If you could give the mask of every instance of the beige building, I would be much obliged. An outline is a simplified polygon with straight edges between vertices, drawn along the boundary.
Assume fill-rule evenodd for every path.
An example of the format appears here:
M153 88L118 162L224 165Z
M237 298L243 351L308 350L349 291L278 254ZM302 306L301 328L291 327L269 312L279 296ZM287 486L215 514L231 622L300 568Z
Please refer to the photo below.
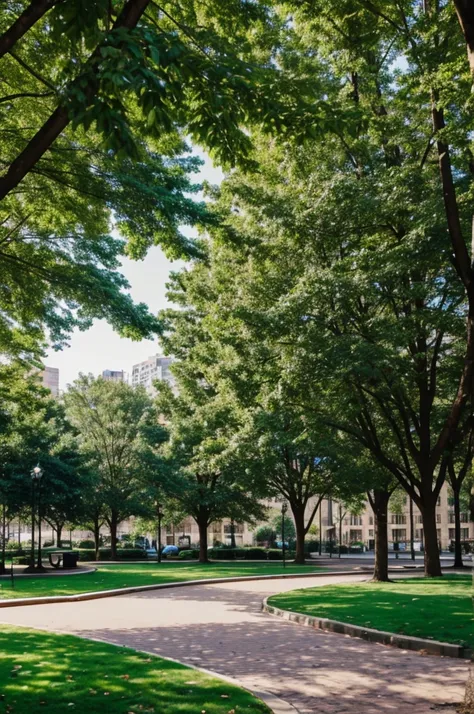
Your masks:
M53 397L59 397L59 369L57 368L45 366L44 370L40 371L39 374L42 384L45 388L49 389Z
M320 521L323 540L332 539L339 543L339 534L342 530L342 544L363 543L370 550L374 548L374 520L372 510L368 502L364 511L359 515L352 515L342 510L336 501L324 501L321 510L321 518L317 517L315 523L319 527ZM388 520L388 533L389 547L393 548L393 543L401 543L400 549L409 549L411 536L410 529L410 503L408 497L404 495L399 502L399 507L391 511L389 503ZM444 484L439 497L436 509L436 513L438 540L443 550L447 550L455 536L454 531L454 512L449 495L448 485ZM413 503L413 536L416 549L420 549L423 544L423 529L421 513ZM474 539L474 523L470 521L468 511L461 513L461 540ZM342 518L342 529L338 528Z

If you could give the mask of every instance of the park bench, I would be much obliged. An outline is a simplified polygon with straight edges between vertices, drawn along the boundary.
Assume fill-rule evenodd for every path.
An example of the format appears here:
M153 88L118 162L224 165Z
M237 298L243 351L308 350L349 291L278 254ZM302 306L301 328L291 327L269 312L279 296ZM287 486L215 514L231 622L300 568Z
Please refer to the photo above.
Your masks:
M59 569L62 566L63 569L72 569L77 567L77 563L79 558L79 554L75 551L52 551L48 553L49 562L53 568Z

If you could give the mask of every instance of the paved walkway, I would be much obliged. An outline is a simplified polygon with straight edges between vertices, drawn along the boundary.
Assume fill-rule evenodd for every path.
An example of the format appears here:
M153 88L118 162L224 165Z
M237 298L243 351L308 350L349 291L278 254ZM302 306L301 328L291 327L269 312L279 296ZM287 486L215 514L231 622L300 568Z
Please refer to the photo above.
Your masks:
M152 653L169 657L233 677L249 688L269 691L291 703L299 713L340 714L429 714L436 710L454 714L454 704L462 700L468 665L467 661L424 656L335 634L316 631L266 615L260 611L262 598L274 592L338 582L360 580L367 576L353 575L312 580L294 578L290 581L258 581L168 589L87 602L12 608L0 613L1 622L57 630L129 646Z

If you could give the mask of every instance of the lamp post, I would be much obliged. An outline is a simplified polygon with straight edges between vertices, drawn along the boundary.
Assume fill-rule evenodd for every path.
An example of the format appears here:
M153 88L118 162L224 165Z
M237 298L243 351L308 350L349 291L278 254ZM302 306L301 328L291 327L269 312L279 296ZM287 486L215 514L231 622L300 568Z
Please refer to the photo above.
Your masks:
M163 515L162 506L158 501L157 506L157 520L158 524L157 533L157 561L159 564L162 562L161 549L161 523Z
M38 545L37 562L36 571L43 571L42 561L41 540L41 480L43 475L43 471L38 464L38 465L34 467L31 473L32 481L37 484L37 502L38 524Z
M286 502L282 502L281 511L282 520L281 524L282 538L282 547L283 563L283 567L286 568L285 539L285 517L288 509L288 505Z

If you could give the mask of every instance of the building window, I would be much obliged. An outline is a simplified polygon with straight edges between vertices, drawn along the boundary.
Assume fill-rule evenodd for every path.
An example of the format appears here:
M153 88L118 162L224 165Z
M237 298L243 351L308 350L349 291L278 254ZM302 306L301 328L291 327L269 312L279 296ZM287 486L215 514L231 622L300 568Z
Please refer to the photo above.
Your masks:
M406 515L402 514L392 514L391 517L391 523L394 524L398 525L402 525L406 524Z
M451 524L455 523L455 516L454 511L450 511L449 513L448 511L448 522Z
M441 496L439 496L437 500L437 505L440 506L441 506Z
M374 531L373 529L369 529L369 537L373 537L374 535Z
M439 525L441 522L441 515L442 514L438 513L436 515L436 521Z
M361 516L357 516L351 515L350 518L350 524L348 525L355 526L361 526L362 524L362 518Z
M461 528L460 531L461 537L461 541L468 540L469 540L469 528ZM451 540L455 540L455 529L450 527L449 532L449 539Z
M422 524L423 520L422 519L422 515L420 514L416 515L415 516L415 523L418 524Z
M423 532L422 529L416 529L415 532L415 540L420 541L422 541L423 536Z
M352 543L357 542L361 542L362 540L362 530L355 529L351 529L350 532L350 542Z
M460 520L465 523L469 522L469 514L466 512L462 512L460 515Z
M405 541L407 536L406 535L406 529L392 529L392 541L395 542Z

